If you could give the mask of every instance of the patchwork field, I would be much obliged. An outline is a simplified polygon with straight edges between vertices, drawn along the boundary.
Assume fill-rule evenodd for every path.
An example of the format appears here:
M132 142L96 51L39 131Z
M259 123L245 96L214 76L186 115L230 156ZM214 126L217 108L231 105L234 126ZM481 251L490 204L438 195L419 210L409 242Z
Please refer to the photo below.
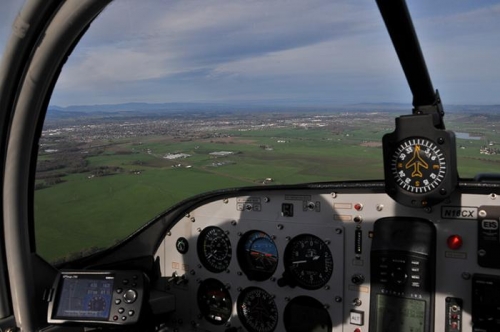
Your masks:
M76 140L63 134L42 138L43 147L40 154L35 193L35 217L37 248L39 254L51 261L74 258L113 244L128 235L175 203L196 194L220 188L329 181L383 179L381 136L393 130L393 115L386 114L380 122L368 122L365 115L357 119L354 113L351 122L315 126L313 122L303 125L292 124L279 127L273 126L249 127L245 125L197 131L196 135L149 135L145 133L128 137L118 137ZM500 156L496 154L496 142L500 142L500 137L490 120L474 121L454 115L449 126L461 133L478 134L476 138L457 139L460 177L467 178L481 172L499 172Z

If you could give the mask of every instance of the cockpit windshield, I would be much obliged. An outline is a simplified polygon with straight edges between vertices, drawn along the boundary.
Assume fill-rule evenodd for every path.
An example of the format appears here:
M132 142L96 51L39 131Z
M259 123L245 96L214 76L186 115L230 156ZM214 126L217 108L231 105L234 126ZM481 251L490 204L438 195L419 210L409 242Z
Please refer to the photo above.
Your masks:
M39 146L34 201L37 250L47 260L58 263L80 257L113 245L174 204L200 193L224 188L343 181L383 180L382 136L394 130L394 117L411 113L411 94L374 1L256 1L234 2L213 0L201 3L194 1L115 1L95 20L64 66L49 104ZM494 2L408 1L435 85L443 98L447 128L456 131L459 175L463 179L497 170L500 160L499 108L500 102L500 46L497 33L500 29L500 6Z

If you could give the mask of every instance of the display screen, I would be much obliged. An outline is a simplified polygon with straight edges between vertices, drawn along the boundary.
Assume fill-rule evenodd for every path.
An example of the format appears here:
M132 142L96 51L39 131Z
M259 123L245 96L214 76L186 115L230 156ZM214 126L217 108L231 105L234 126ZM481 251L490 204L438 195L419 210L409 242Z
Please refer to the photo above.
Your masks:
M58 292L56 295L57 307L54 318L61 319L105 320L109 318L113 289L114 276L109 275L95 276L97 275L88 276L76 274L62 274Z
M379 294L378 293L376 301L377 305L376 316L377 325L376 326L376 332L385 332L389 331L394 332L425 332L425 309L426 305L425 301L413 299L401 298Z

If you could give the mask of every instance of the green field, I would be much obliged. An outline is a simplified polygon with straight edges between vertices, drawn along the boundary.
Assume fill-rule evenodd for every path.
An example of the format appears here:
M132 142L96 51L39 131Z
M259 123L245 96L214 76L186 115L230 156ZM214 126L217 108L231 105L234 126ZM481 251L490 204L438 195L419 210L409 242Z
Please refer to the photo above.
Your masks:
M381 126L371 127L369 132L359 127L336 134L327 129L312 130L288 128L248 131L225 131L224 138L183 141L159 137L145 137L116 141L101 149L100 153L85 158L89 169L101 167L115 167L120 170L108 176L92 176L92 171L66 174L60 178L64 181L35 191L35 216L37 251L45 258L52 261L82 250L92 250L108 246L123 238L166 209L181 200L206 191L222 188L271 184L285 184L328 181L383 179L381 136L389 131ZM480 140L458 139L459 170L461 177L471 177L480 172L499 172L500 156L479 154L479 148L491 141L500 141L500 136L493 132ZM472 133L482 130L478 125L460 123L459 130ZM163 158L168 153L185 153L191 157L171 160ZM209 154L218 151L229 151L235 154L216 157ZM42 153L40 161L57 157ZM57 170L63 172L68 169Z

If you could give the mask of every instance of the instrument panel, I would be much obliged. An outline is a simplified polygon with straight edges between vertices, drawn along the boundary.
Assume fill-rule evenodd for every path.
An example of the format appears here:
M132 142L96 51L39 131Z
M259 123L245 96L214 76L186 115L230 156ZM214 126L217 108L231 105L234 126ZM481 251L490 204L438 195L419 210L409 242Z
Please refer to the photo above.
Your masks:
M194 208L175 224L165 238L157 254L166 283L165 290L176 296L176 309L167 326L180 331L259 331L263 332L282 331L381 331L391 324L399 324L398 331L466 331L473 332L473 279L475 275L500 276L500 269L478 265L478 235L484 210L497 224L500 217L496 195L467 194L456 192L446 201L435 206L417 209L399 205L385 193L366 190L326 191L312 189L304 191L292 190L255 191L245 196L222 198ZM375 320L388 306L403 307L404 319L370 324L370 314ZM428 249L412 255L383 246L391 241L393 247L419 251L424 242ZM383 235L380 229L389 224L402 226ZM422 227L427 230L420 237L411 235L414 229L417 234ZM418 318L426 315L424 325Z

